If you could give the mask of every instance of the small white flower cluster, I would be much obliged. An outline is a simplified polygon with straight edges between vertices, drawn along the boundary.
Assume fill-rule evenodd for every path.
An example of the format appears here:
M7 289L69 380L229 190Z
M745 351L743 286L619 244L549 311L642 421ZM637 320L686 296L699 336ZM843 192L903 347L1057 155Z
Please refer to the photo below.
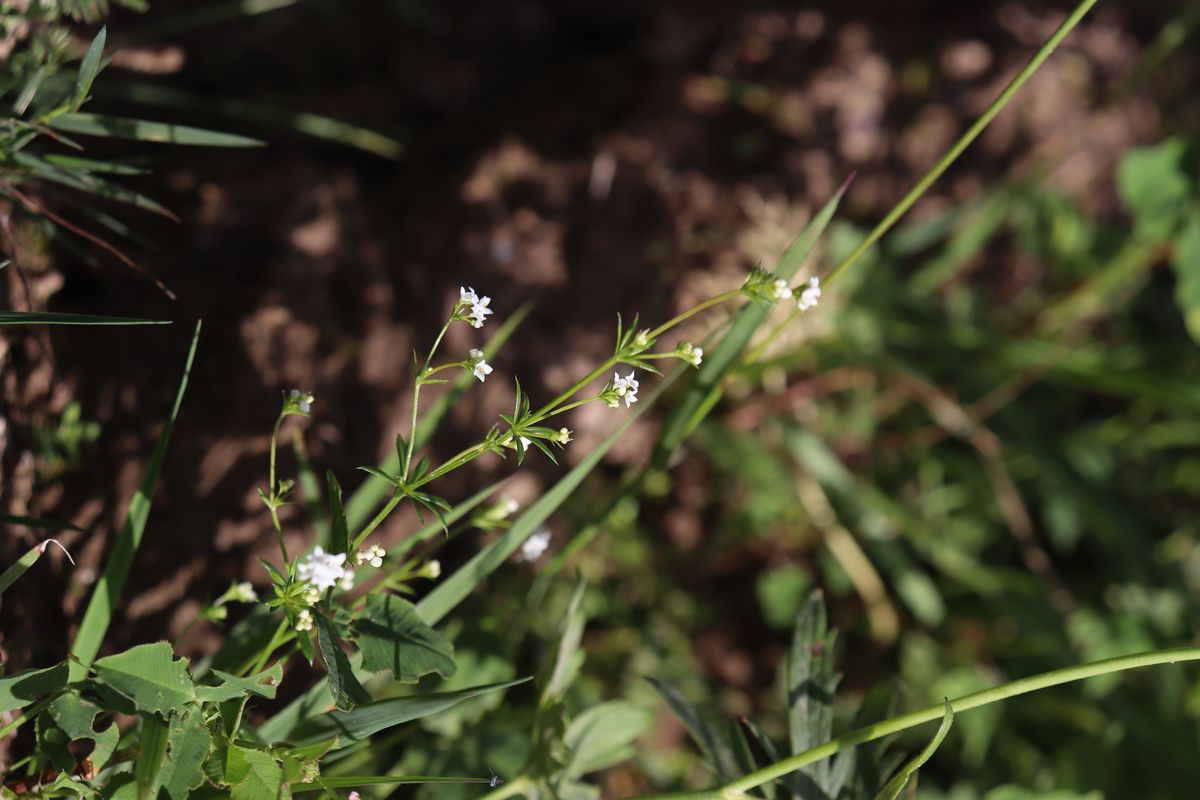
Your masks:
M561 427L554 439L554 441L559 444L564 446L572 441L572 433L567 427Z
M806 287L801 291L798 302L798 306L801 311L806 311L818 305L819 300L821 296L820 280L818 276L814 276L809 279Z
M298 413L308 415L311 411L311 406L315 399L313 395L309 392L296 389L291 389L287 396L287 401L285 405L285 412L290 413Z
M373 545L366 550L357 551L355 555L355 562L360 565L367 564L374 568L381 568L386 552L380 545Z
M478 349L472 348L469 353L468 367L472 369L472 373L480 382L484 382L487 376L493 372L493 368L484 360L483 352Z
M613 388L613 395L607 400L609 407L616 408L620 405L618 398L623 398L627 408L637 401L637 395L639 383L634 377L634 373L632 370L627 377L622 378L618 373L614 373Z
M695 346L689 341L684 341L676 348L675 355L692 366L697 368L701 365L703 356L703 349Z
M773 295L776 300L783 300L791 298L793 295L792 289L788 285L787 281L783 279L778 279L774 281L773 290Z
M298 565L298 576L309 583L320 592L338 586L346 591L353 587L353 571L345 567L346 554L327 554L320 545Z
M422 570L420 575L429 579L435 579L439 577L441 573L441 568L440 561L435 559L428 562Z
M295 623L295 631L301 632L312 631L314 624L314 619L312 613L306 609L302 609L297 615Z
M320 601L321 591L314 586L309 586L304 592L302 596L302 601L308 605L314 605Z
M471 325L477 329L482 328L486 317L494 313L489 307L491 297L485 296L480 298L472 287L464 288L460 286L460 305L470 305Z

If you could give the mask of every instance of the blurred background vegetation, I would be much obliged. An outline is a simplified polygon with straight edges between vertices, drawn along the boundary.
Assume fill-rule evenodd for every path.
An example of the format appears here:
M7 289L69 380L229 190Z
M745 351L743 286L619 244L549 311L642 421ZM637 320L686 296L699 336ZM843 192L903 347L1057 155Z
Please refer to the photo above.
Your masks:
M738 282L752 264L770 264L850 171L858 173L810 270L821 274L851 248L974 119L1066 12L1056 2L904 3L434 3L421 1L162 3L114 10L107 23L110 63L95 84L89 110L228 131L267 142L266 148L214 150L97 140L86 153L149 168L120 182L180 219L120 208L121 197L21 188L70 223L104 236L174 292L176 301L110 254L32 216L10 193L0 211L9 266L0 273L10 308L174 319L172 328L11 332L0 341L2 513L60 518L87 530L62 534L81 566L59 562L0 608L4 661L27 667L59 657L163 419L193 318L207 328L148 535L110 646L174 636L233 579L267 580L253 558L273 547L269 518L255 497L279 390L303 385L318 396L307 455L344 476L386 454L406 412L409 351L432 335L460 282L493 296L498 320L534 297L536 305L493 364L536 397L550 397L608 352L615 311L655 321ZM840 731L872 686L896 685L906 709L1072 663L1196 641L1200 592L1200 191L1195 40L1200 4L1102 2L1011 106L896 231L802 319L778 328L679 454L630 483L654 444L658 422L643 420L552 522L549 553L502 570L449 621L463 686L533 673L545 663L578 572L586 578L583 665L564 702L576 712L618 698L633 706L622 724L645 732L628 762L600 776L606 798L708 782L685 734L645 676L659 678L714 715L751 718L776 739L785 730L780 667L795 618L812 589L822 588L840 642ZM921 797L1183 798L1200 783L1200 673L1170 668L1079 684L964 714L921 778ZM474 701L364 749L356 766L431 774L514 774L529 752L536 700L514 693ZM444 456L472 440L510 400L509 382L494 379L457 405L433 448ZM567 463L582 456L618 421L605 408L582 408ZM504 491L526 504L560 471L536 459ZM488 461L454 476L443 494L464 497L512 468ZM99 28L82 18L53 43L80 56ZM186 655L210 653L222 631L201 624L178 644ZM479 786L397 789L395 797L477 797ZM476 535L457 537L442 555L448 569L479 547ZM31 532L6 525L4 562L30 546ZM290 536L307 542L311 523L302 505L287 508ZM383 533L396 543L417 525L400 514ZM14 187L19 166L6 162L0 180ZM697 340L721 321L710 317L691 332Z

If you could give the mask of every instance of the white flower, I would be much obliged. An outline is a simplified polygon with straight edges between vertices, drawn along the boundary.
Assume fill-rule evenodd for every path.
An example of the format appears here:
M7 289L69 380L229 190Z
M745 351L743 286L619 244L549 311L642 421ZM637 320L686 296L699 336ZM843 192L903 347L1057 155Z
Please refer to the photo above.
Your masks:
M378 568L382 566L384 556L386 555L386 551L379 545L373 545L366 550L360 550L355 555L355 562L360 565L368 563L371 567Z
M808 281L808 285L801 293L798 302L798 306L801 311L806 311L817 306L822 293L820 286L820 278L815 276Z
M620 377L618 373L614 373L614 377L613 386L617 396L624 398L627 408L637 401L637 394L639 383L634 377L634 373L632 370L626 378ZM612 407L616 407L616 401L613 400L608 404Z
M309 587L302 596L302 601L309 605L314 605L319 602L322 593L315 587Z
M676 354L687 363L694 367L699 367L702 361L703 353L703 348L695 347L691 342L685 341L680 344L676 350Z
M490 303L490 297L485 296L473 303L470 314L473 316L472 326L477 329L482 328L485 318L489 315L494 314L493 310L488 307Z
M305 609L298 613L295 623L295 630L299 632L312 631L314 622L311 612Z
M638 332L634 339L633 344L636 349L644 349L649 346L650 342L649 337L650 329L645 329Z
M504 519L514 514L519 510L520 506L518 501L510 497L502 497L502 506L501 510Z
M361 800L359 792L355 791L351 791L348 797L348 800Z
M439 577L441 573L441 568L440 561L435 559L428 562L423 570L423 574L430 579L435 579Z
M792 297L792 290L788 285L787 281L782 279L777 279L774 283L774 291L773 289L774 298L778 300L788 299Z
M571 432L568 428L562 426L554 440L559 444L564 446L572 441Z
M544 553L548 549L551 537L549 530L543 527L536 530L523 544L519 553L518 561L533 562L540 558Z
M346 572L344 565L346 554L326 554L321 546L317 546L312 554L308 555L298 566L298 574L301 579L307 581L321 591L334 587L342 580Z
M480 382L484 382L487 376L493 372L493 368L484 361L481 357L475 364L473 368L473 375L478 378Z
M301 413L308 414L311 410L311 405L315 400L314 396L310 393L301 391L293 388L289 393L289 399Z
M353 577L354 579L354 574L353 570L345 569L339 583L340 588L346 591L350 591L354 586Z
M477 303L479 299L473 288L468 287L464 289L460 285L460 304L473 304Z

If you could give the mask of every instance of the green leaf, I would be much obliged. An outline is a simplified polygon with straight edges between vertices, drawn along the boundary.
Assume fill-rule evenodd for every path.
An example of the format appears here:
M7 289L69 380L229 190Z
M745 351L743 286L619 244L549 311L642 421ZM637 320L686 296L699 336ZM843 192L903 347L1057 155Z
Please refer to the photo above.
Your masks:
M1181 138L1170 138L1156 145L1131 150L1123 157L1117 168L1117 187L1122 200L1135 216L1138 232L1154 241L1169 238L1182 217L1190 190L1190 182L1184 164L1186 145Z
M68 678L67 664L64 662L49 668L30 670L10 676L0 678L0 714L21 708L30 704L41 696L60 690L66 686Z
M441 634L423 622L417 614L414 606L404 599L391 595L372 594L367 597L366 606L361 616L355 621L356 643L363 655L363 668L374 672L389 671L402 683L414 683L422 676L435 672L444 677L452 677L456 670L451 643Z
M40 87L47 72L46 65L41 65L35 71L24 85L13 106L13 112L15 116L20 117L25 113Z
M230 744L228 752L225 775L226 782L232 786L231 797L235 800L276 800L279 796L282 785L283 772L280 764L270 753Z
M48 125L57 130L84 135L186 145L236 147L263 146L263 142L243 136L212 131L188 126L79 112L73 112L60 115L50 120Z
M172 322L164 320L151 320L78 314L38 312L0 311L0 325L44 324L61 325L83 325L104 326L121 325L166 325Z
M138 192L88 173L59 168L40 158L28 153L19 153L14 157L17 163L27 168L32 176L100 197L126 203L142 209L158 214L174 221L180 220L172 211L156 201Z
M95 78L99 71L106 40L106 27L102 27L93 40L81 63L76 82L71 104L73 109L77 110L85 101Z
M166 722L155 714L143 715L138 744L138 755L134 767L134 776L137 800L145 800L157 794L158 780L166 754L169 732Z
M896 800L905 787L917 772L933 755L949 733L954 719L954 711L949 698L944 700L945 712L938 730L933 738L922 751L919 755L899 770L885 786L878 796L876 800Z
M661 468L686 436L690 434L716 403L721 394L721 382L733 368L755 333L767 317L768 311L756 303L748 303L736 314L731 328L711 352L706 352L703 363L694 381L667 420L655 448L652 462ZM811 252L833 216L846 188L845 184L826 203L801 234L783 255L773 272L777 277L790 281Z
M815 591L810 596L796 623L788 663L788 700L791 753L801 753L832 739L835 692L841 677L834 672L834 656L836 632L828 629L823 598L820 591ZM837 797L846 776L838 767L848 767L850 762L836 763L827 760L804 768L798 782L802 786L811 782L816 790L830 797Z
M653 716L645 710L620 701L614 701L592 707L575 718L567 728L563 741L572 754L565 773L569 777L577 777L630 760L635 755L631 744L648 728Z
M586 589L586 580L580 575L573 590L562 619L554 660L550 663L541 698L541 704L545 706L562 699L577 674L583 658L580 652L580 645L586 621L586 617L582 610L582 603Z
M22 576L30 568L37 562L44 551L44 542L33 547L0 574L0 595Z
M93 740L94 746L88 758L96 769L103 767L115 751L120 736L115 723L109 724L104 730L97 732L94 727L96 719L104 710L72 693L57 698L44 709L37 719L37 736L40 749L58 769L70 772L74 771L78 762L70 747L72 742L83 740Z
M1193 340L1200 344L1200 206L1193 206L1186 226L1177 239L1172 257L1170 262L1176 276L1175 299L1177 305L1184 316L1187 329Z
M511 681L474 687L457 691L414 695L371 702L348 712L329 712L302 723L291 738L296 745L304 745L336 738L339 742L334 746L341 747L368 738L374 734L392 727L441 712L466 700L493 692L504 690L531 680L524 678Z
M82 678L98 651L112 618L112 614L145 531L155 490L175 421L179 413L198 344L201 323L197 322L173 405L138 489L130 503L125 522L118 537L115 547L93 592L70 653L77 660L71 664L71 676L74 681Z
M349 547L349 533L346 515L343 505L343 493L332 470L327 470L327 480L330 508L330 541L329 552L333 554L347 553Z
M197 686L196 695L201 702L223 702L252 694L269 699L274 699L279 684L282 678L282 662L278 662L268 669L255 675L244 678L214 669L211 673L221 679L221 683L215 686Z
M188 670L188 661L183 658L173 659L172 647L167 641L136 646L125 652L99 659L93 664L97 679L131 699L142 713L156 713L166 717L179 708L196 700L196 690Z
M330 622L323 614L317 612L314 616L317 628L319 646L328 676L328 688L335 705L339 710L348 711L359 705L370 702L371 698L354 675L353 670Z
M170 800L183 800L204 781L203 765L213 747L213 740L199 708L189 707L171 717L168 735L166 756L159 778L160 789Z

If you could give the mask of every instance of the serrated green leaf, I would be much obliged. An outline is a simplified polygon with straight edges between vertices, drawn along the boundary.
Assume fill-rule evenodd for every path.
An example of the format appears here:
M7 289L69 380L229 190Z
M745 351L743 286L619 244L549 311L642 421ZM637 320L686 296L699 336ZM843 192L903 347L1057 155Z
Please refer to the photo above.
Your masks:
M356 643L363 655L363 668L375 672L390 671L398 682L413 683L423 676L435 672L444 677L452 677L456 670L451 643L441 634L423 622L417 614L414 606L404 599L390 595L371 594L367 599L363 614L355 621Z
M171 645L165 641L137 646L125 652L99 659L93 664L96 678L132 700L142 713L156 713L166 717L174 710L196 701L196 691L188 670L188 661L183 658L174 659Z
M905 787L920 768L931 758L948 734L952 726L954 718L954 712L950 699L944 699L945 712L938 730L933 738L927 745L920 754L903 767L885 786L878 796L876 800L896 800Z
M275 800L279 797L282 784L283 773L281 765L270 753L230 744L228 751L225 773L225 782L232 786L231 797L235 800Z
M263 142L247 137L181 125L110 116L81 112L73 112L60 115L49 121L49 126L57 130L84 135L182 145L233 147L263 146Z
M213 686L198 686L195 691L200 702L222 702L252 694L273 700L282 677L282 663L278 662L268 669L255 675L244 678L214 669L211 673L221 680L220 684Z
M77 110L85 101L100 67L106 40L106 27L102 27L91 43L81 63L77 77L71 104L72 108Z
M212 749L213 740L199 708L189 707L173 716L169 725L166 755L159 778L160 789L170 800L182 800L204 781L203 765Z
M68 678L68 665L64 662L48 668L30 670L10 676L0 678L0 714L26 706L42 696L59 690L66 686Z
M315 613L315 619L322 660L326 668L328 688L336 708L347 712L359 705L370 702L370 696L355 677L346 655L339 645L339 641L330 621L321 613Z
M40 749L58 769L70 772L74 771L77 765L76 757L69 747L72 742L83 740L91 740L95 743L88 760L98 769L104 766L112 755L118 743L119 733L115 723L111 723L101 731L96 731L94 727L96 717L104 710L81 698L77 694L69 693L55 699L37 716L37 736Z
M302 722L290 738L294 744L301 746L335 739L339 740L335 747L343 747L389 728L443 711L471 698L497 691L501 691L529 681L530 677L511 681L473 687L458 691L422 694L382 700L368 703L348 712L333 711Z
M572 755L564 773L569 777L577 777L627 761L635 755L631 744L648 728L653 716L645 710L621 701L615 701L602 704L589 709L572 720L565 733L564 742Z

